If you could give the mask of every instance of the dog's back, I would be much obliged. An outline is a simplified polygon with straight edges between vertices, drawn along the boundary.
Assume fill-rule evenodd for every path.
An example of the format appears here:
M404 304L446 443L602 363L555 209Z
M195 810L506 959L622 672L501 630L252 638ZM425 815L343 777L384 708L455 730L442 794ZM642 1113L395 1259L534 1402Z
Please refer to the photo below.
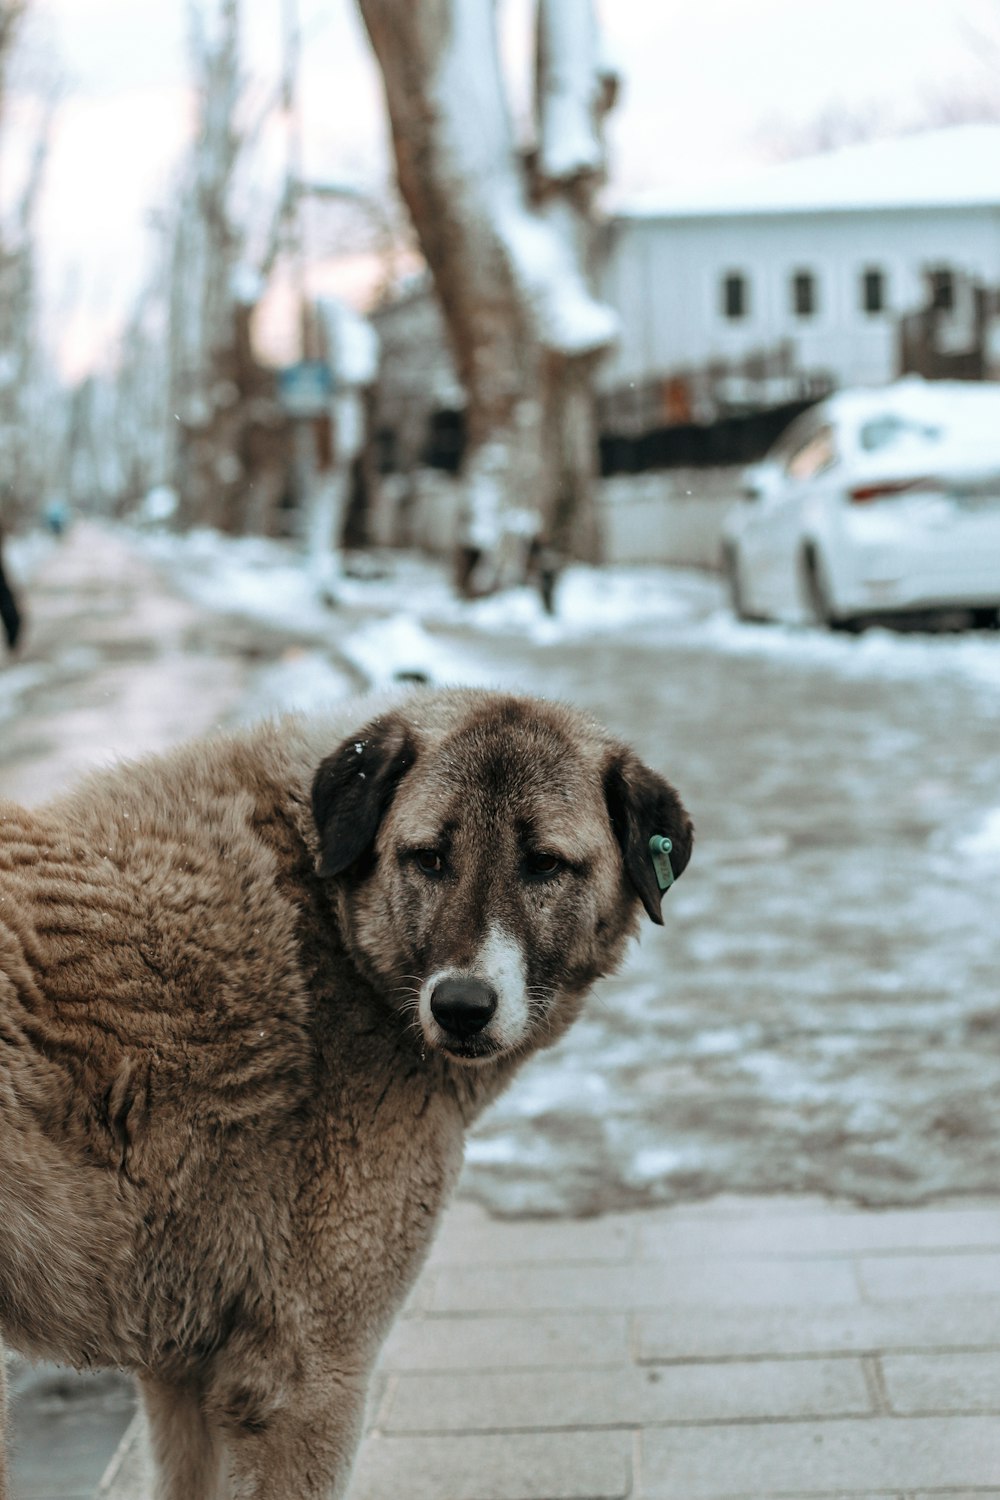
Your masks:
M200 1310L218 1294L193 1285L196 1276L175 1266L166 1225L182 1213L193 1241L195 1210L241 1132L249 1155L257 1133L273 1133L276 1113L286 1126L308 1087L307 1000L297 966L293 903L278 890L277 855L260 836L252 785L237 781L219 744L92 779L80 791L38 814L4 803L0 812L0 1125L5 1159L0 1184L0 1325L19 1349L77 1363L144 1365L162 1358L165 1346L198 1345ZM240 1260L239 1214L219 1215L229 1181L219 1181L210 1222L200 1222L216 1256L222 1233ZM180 1252L197 1265L198 1244ZM244 1188L243 1200L253 1218L253 1194Z

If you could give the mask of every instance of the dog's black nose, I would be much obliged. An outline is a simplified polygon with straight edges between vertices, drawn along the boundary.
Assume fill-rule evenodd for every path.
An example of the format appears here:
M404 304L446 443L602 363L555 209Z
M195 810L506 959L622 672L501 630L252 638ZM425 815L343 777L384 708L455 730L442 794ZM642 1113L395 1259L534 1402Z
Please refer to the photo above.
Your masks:
M486 1027L497 1007L497 994L489 984L476 978L448 978L439 982L431 996L431 1012L443 1030L463 1040L478 1034Z

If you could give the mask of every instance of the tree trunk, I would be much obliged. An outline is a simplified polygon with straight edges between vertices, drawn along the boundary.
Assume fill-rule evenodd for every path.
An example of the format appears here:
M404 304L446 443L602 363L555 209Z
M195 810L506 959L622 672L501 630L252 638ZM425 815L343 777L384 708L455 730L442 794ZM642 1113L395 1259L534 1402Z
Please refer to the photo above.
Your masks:
M595 255L595 198L607 168L602 121L617 99L618 78L602 56L600 33L592 0L538 0L536 40L536 108L539 144L533 160L532 195L541 213L573 248L585 279L591 282ZM549 461L547 538L558 559L573 556L592 563L602 560L603 540L595 493L597 470L597 430L593 383L598 353L569 358L554 356L549 361L546 395L546 451Z
M457 369L467 396L467 447L462 476L464 502L458 540L458 581L467 593L494 586L509 565L526 506L539 513L545 528L554 522L556 465L547 455L549 395L561 386L552 373L561 365L588 364L614 335L614 317L590 295L573 245L527 201L526 173L515 149L497 53L494 0L358 0L383 75L400 189L409 209L441 303Z

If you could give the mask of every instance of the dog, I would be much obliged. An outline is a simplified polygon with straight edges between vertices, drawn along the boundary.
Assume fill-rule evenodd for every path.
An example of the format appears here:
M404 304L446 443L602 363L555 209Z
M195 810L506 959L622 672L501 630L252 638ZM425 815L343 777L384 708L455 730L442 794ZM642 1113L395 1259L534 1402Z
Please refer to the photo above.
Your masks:
M642 911L660 923L662 888L689 863L693 826L674 788L608 732L575 709L518 696L451 688L345 708L327 722L292 717L99 774L38 812L0 804L0 1333L26 1356L135 1372L148 1418L159 1500L327 1500L344 1495L363 1425L366 1390L381 1343L420 1268L461 1164L465 1131L528 1056L566 1031L594 981L617 965ZM671 840L669 876L650 857L651 837Z

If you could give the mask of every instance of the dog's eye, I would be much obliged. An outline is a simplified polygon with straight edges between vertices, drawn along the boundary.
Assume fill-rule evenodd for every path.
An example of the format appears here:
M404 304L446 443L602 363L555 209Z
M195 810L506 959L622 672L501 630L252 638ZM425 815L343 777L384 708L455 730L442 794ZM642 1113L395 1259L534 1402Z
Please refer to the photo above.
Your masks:
M415 850L413 856L414 862L421 873L433 877L440 877L444 872L445 864L444 859L440 852L432 849Z
M549 852L543 851L535 851L525 854L523 862L524 873L530 878L543 879L554 876L565 868L564 862L557 856Z

